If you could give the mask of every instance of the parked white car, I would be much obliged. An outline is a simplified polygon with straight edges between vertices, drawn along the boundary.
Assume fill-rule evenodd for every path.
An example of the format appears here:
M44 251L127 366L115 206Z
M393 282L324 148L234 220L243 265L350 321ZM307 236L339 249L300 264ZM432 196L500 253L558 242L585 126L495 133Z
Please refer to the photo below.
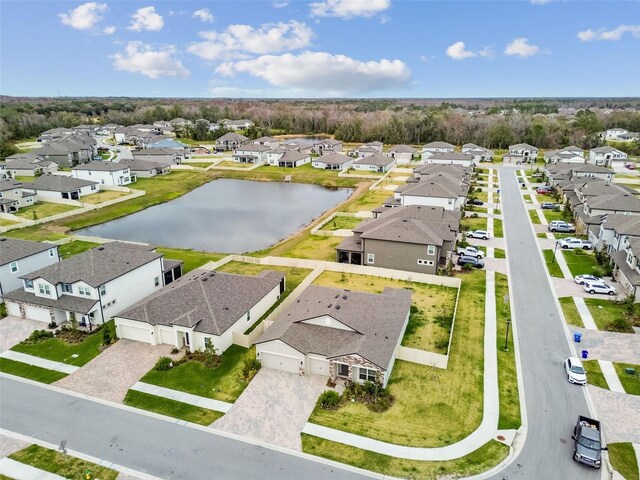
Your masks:
M592 243L588 241L583 240L573 237L567 237L556 242L561 248L566 249L574 249L578 248L587 250L592 248Z
M465 247L459 247L457 250L457 254L460 255L475 257L475 258L479 259L484 257L484 253L476 248L472 246L469 246Z
M574 281L578 284L580 285L584 285L586 283L601 283L603 280L599 277L592 275L587 274L583 275L578 275L574 277Z
M618 294L615 288L605 283L601 282L594 282L592 283L585 283L583 287L585 291L591 294L606 294L612 296Z
M568 380L571 383L582 385L585 385L587 382L586 372L581 362L578 358L574 357L570 357L566 359L566 360L564 365Z
M468 232L467 237L469 238L473 238L486 240L490 238L491 237L488 231L482 230L475 230Z

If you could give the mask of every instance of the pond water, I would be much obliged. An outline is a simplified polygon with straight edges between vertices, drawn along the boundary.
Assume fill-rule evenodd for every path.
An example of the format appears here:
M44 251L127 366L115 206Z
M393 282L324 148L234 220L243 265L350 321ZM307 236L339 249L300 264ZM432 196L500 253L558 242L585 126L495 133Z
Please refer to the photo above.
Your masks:
M306 225L326 211L348 198L354 190L346 188L331 189L316 185L272 182L261 182L227 179L220 179L204 185L176 199L112 221L77 231L77 234L95 236L112 239L144 242L156 245L224 253L243 253L267 248Z

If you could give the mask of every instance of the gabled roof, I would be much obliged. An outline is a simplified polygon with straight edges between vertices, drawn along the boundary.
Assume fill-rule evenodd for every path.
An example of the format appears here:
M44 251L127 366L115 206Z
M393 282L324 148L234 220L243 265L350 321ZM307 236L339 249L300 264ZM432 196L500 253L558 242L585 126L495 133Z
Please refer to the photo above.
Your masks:
M435 160L456 161L469 161L469 162L473 161L473 156L467 153L450 152L446 152L442 153L435 153L429 157L429 160Z
M169 155L174 156L178 155L178 151L174 149L166 148L157 148L153 147L131 152L134 157L138 156L159 155L164 156Z
M417 173L423 175L434 173L446 172L450 172L455 175L457 175L461 179L465 176L471 172L470 168L459 164L425 164L419 166L414 169L414 173Z
M415 154L417 151L417 149L411 146L402 144L400 145L396 145L392 147L389 151L389 152L402 153L406 153Z
M456 147L455 146L449 143L440 141L436 141L423 145L423 149L432 148L448 148L453 149Z
M244 144L246 145L241 145L237 147L236 147L235 151L258 152L263 152L268 151L272 148L271 147L263 145L249 144Z
M640 286L640 273L630 267L627 263L627 251L622 250L611 253L611 260L630 283L634 286ZM640 256L640 245L632 241L630 244L630 251L636 256Z
M226 331L272 290L277 287L285 276L283 272L265 270L256 276L239 275L226 273L195 270L166 286L151 296L142 300L118 315L120 317L148 323L152 325L174 325L192 328L196 331L213 335L221 335Z
M23 184L20 182L18 182L13 179L0 179L0 192L5 191L13 190L18 188L22 188Z
M112 172L124 170L130 168L127 164L123 162L99 161L92 161L85 164L80 164L72 168L72 170L95 171L103 171Z
M160 148L181 149L189 146L173 139L167 138L169 139L164 139L149 145L153 148Z
M640 199L630 194L622 193L613 193L613 194L598 196L590 198L586 202L589 207L593 209L621 211L636 212L640 212Z
M235 132L229 132L216 139L216 143L221 143L227 141L235 141L242 142L248 140L248 137L242 135Z
M313 145L324 145L324 144L332 146L336 146L343 143L343 142L339 140L329 139L325 139L314 143Z
M590 150L591 152L600 153L608 153L616 151L621 153L625 153L621 151L620 150L610 146L604 146L600 147L594 148Z
M126 166L133 172L144 171L148 171L159 168L161 169L169 167L165 164L160 162L149 161L138 159L126 159L119 162Z
M57 245L48 244L37 242L1 237L0 238L0 265L8 264L26 257L52 249L58 249Z
M619 235L625 235L640 236L640 216L635 215L613 214L608 214L603 224L603 228L608 229L612 229Z
M426 180L415 184L411 184L401 187L395 190L403 196L438 197L441 198L454 198L466 195L467 189L460 185L442 181L434 181Z
M322 162L326 164L333 165L341 165L350 162L354 161L354 158L347 155L342 154L338 153L329 153L317 158L313 159L314 162Z
M391 164L395 161L393 158L376 153L376 154L356 160L353 165L374 165L380 167L384 167Z
M304 159L309 158L309 154L307 154L294 150L284 150L284 154L279 158L279 161L286 162L291 162L293 163Z
M530 145L526 143L519 143L517 144L511 145L509 146L509 150L523 148L534 150L538 150L538 148L534 146Z
M275 142L279 142L279 140L273 137L267 136L263 136L256 139L250 141L252 142L256 142L263 143L267 142L271 143Z
M11 164L13 162L18 161L30 163L36 163L43 160L43 157L30 152L26 153L19 153L6 157L5 160L7 164Z
M366 293L311 285L305 289L295 302L284 311L255 343L261 343L279 340L304 354L313 353L333 358L349 355L359 355L384 370L390 369L396 346L404 333L405 323L411 307L411 291L386 287L381 294ZM321 318L328 315L349 328L350 330L306 323L305 321Z
M595 173L611 173L611 174L615 173L614 170L606 167L589 164L585 164L578 166L574 166L570 169L574 172Z
M81 179L59 175L42 175L30 183L24 183L23 188L35 190L65 192L76 191L83 187L99 184L98 182Z

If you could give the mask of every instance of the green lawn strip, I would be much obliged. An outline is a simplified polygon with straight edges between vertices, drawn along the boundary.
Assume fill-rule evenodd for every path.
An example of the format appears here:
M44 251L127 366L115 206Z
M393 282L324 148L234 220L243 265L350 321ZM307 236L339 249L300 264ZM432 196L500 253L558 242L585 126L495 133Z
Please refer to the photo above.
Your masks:
M36 177L32 176L16 176L15 179L17 182L21 182L23 183L28 182L32 182L34 181Z
M370 211L382 205L386 199L392 196L392 192L388 191L373 190L373 191L366 190L363 194L355 198L342 208L341 211L348 212Z
M11 348L11 350L75 366L83 366L98 355L100 353L103 339L103 332L101 330L87 336L82 342L75 344L70 343L58 338L52 338L33 344L18 344ZM110 328L112 333L111 337L116 339L114 323L113 320L106 323L103 328Z
M558 211L547 209L543 209L545 210L542 210L547 222L549 222L557 220L571 222L570 218L567 218L567 217L563 211Z
M197 251L189 249L181 249L160 247L156 250L164 255L166 259L183 260L183 274L207 264L206 263L218 261L226 256L225 254L211 253L201 251Z
M5 476L7 475L0 474L0 480L17 480L11 477Z
M488 202L488 193L485 187L484 191L477 192L473 192L473 194L472 195L478 199L486 203ZM479 187L482 188L484 187Z
M464 217L461 221L462 226L469 230L487 230L487 217L479 217L475 218L469 217ZM495 220L494 223L495 226Z
M15 225L20 222L12 220L1 218L0 219L0 227L6 226Z
M119 474L119 472L78 458L36 445L32 445L10 455L10 459L71 479L84 479L88 470L92 478L103 480L116 480Z
M15 215L23 218L32 219L39 219L81 208L76 206L56 203L39 201L33 205L21 208Z
M335 217L323 226L321 230L328 230L332 231L342 229L346 229L351 230L361 223L363 220L362 218L348 217L339 216Z
M236 345L232 345L223 353L221 364L215 368L207 368L199 362L191 361L178 365L167 371L150 370L141 380L143 382L227 402L234 402L249 384L241 379L243 361L255 358L255 348L246 349Z
M583 322L575 304L573 297L562 297L558 299L558 300L562 308L563 313L567 324L579 327L584 328Z
M213 165L213 162L183 162L183 165L196 167L199 168L207 168L212 165Z
M609 452L609 458L613 468L617 471L627 480L639 480L640 476L638 468L638 461L632 444L628 442L626 443L611 443L607 445Z
M186 421L203 425L209 425L224 415L223 413L177 401L133 390L129 390L123 402L126 405L168 416Z
M532 209L528 211L532 223L535 224L541 224L541 221L538 214L536 209ZM547 235L543 236L546 237L546 236Z
M498 219L494 219L494 237L500 238L504 236L503 229L503 224L502 220Z
M497 258L506 258L506 255L505 250L496 248L494 250L494 257Z
M497 344L500 416L498 429L518 429L521 424L521 420L515 359L515 349L513 341L513 333L510 328L507 346L508 350L504 351L507 325L507 319L511 317L509 301L505 305L504 298L509 295L508 278L505 274L495 273L496 314L497 318Z
M543 232L539 232L541 233L537 233L536 236L539 238L547 238L547 234Z
M633 395L640 395L640 365L621 363L613 363L615 369L626 393ZM628 368L635 370L635 374L629 374L624 371Z
M364 450L312 436L302 433L302 450L306 453L364 469L399 478L420 479L432 479L449 478L448 474L465 477L481 473L500 463L508 455L509 447L493 440L489 442L474 452L455 460L433 462L401 459Z
M0 358L0 372L22 377L46 384L51 384L67 376L67 374L43 368L4 358Z
M92 248L101 244L96 243L84 241L72 241L65 244L60 245L58 250L61 257L65 259L83 252Z
M310 163L296 168L283 168L271 166L264 166L248 171L215 170L215 176L222 178L235 178L248 180L271 181L285 181L285 177L290 176L292 182L318 184L329 187L354 187L364 180L359 178L339 177L338 171L313 168ZM387 191L387 197L393 194L391 191Z
M562 272L558 264L553 255L553 250L543 250L543 254L545 259L545 262L549 271L549 274L554 277L563 278Z
M619 322L618 325L626 325L626 328L619 328L615 330L623 333L634 333L634 331L630 324L626 321L625 315L626 311L626 304L615 302L610 300L599 298L585 298L585 302L599 330L613 330L610 328L606 328L609 323L614 323Z
M334 411L316 408L310 418L310 422L395 444L419 447L434 447L452 444L466 437L478 427L482 419L483 385L483 355L485 288L485 271L476 271L462 275L462 284L449 359L448 369L444 370L399 360L395 364L388 386L389 391L395 398L393 405L384 413L374 413L361 403L348 403Z
M588 360L582 362L585 369L587 373L587 379L589 384L595 386L605 389L609 390L609 387L605 377L602 373L600 366L597 360Z
M562 250L567 264L572 275L575 276L585 274L594 274L594 268L598 266L594 254L581 249L567 250Z

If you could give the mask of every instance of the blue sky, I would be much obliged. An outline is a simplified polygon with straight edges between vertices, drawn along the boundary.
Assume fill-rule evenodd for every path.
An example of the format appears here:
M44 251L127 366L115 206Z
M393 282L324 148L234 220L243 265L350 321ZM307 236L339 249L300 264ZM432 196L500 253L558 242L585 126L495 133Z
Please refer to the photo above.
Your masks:
M484 1L316 0L311 2L278 0L250 1L98 1L89 2L2 0L0 7L0 94L22 96L269 97L421 97L640 96L640 1L585 1L539 0Z

